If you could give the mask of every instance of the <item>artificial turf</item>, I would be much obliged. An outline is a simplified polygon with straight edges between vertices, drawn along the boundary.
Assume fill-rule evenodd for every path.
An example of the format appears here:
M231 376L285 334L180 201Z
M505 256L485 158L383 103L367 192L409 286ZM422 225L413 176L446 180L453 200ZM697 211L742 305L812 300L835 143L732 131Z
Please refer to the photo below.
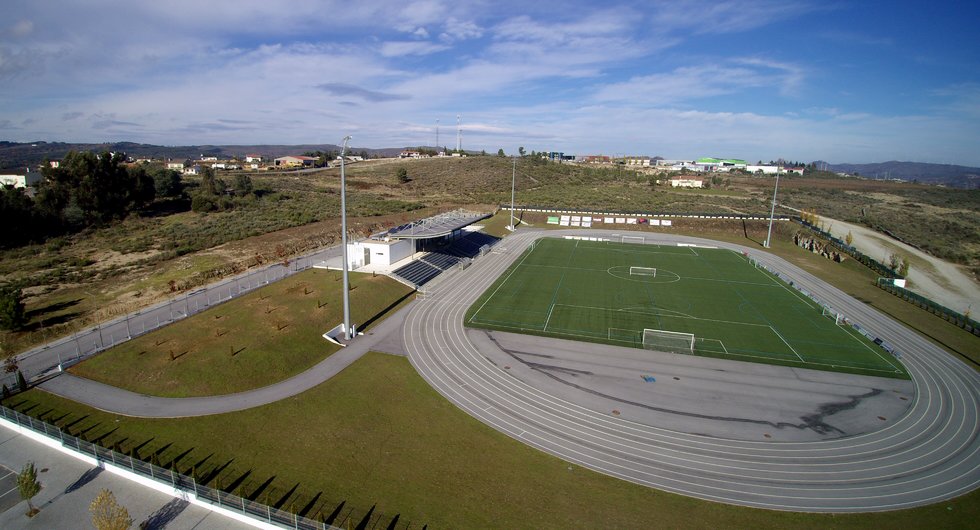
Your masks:
M465 321L471 326L644 348L644 329L695 335L692 353L697 355L835 371L902 378L909 377L899 361L848 325L838 325L834 311L827 315L823 307L770 272L753 264L747 257L727 249L546 238L537 241L470 307ZM648 348L679 352L677 341L664 341L658 345L646 344Z

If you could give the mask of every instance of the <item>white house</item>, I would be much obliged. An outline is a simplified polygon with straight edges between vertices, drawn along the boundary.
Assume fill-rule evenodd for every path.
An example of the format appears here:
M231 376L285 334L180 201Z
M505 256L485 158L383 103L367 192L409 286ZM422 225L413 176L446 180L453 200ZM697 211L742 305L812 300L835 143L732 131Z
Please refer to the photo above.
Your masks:
M783 170L785 173L789 173L796 174L802 176L804 173L804 167L784 167Z
M246 154L245 157L245 162L248 163L258 163L262 162L262 156L258 154Z
M168 162L167 165L167 169L179 171L183 171L184 169L184 163L182 162Z
M670 179L670 183L672 187L699 188L703 188L703 180L699 179L679 177L674 177Z
M625 165L629 166L633 166L648 167L651 165L651 160L649 156L625 156L624 161Z
M197 175L202 174L203 170L202 166L198 165L194 165L183 170L183 174L188 175Z
M215 162L219 159L215 156L206 156L202 155L200 159L200 161L207 162Z
M759 173L770 175L774 175L780 172L780 166L764 165L747 165L745 169L750 173L754 174Z
M274 162L276 167L289 167L312 166L314 165L317 159L312 157L304 156L285 156L274 159Z
M405 158L418 159L422 158L422 154L418 151L405 150L407 151L403 151L399 154L399 158Z
M20 175L10 174L0 175L0 185L5 186L12 186L16 188L25 188L29 186L33 186L41 181L42 177L41 173L37 172L27 172L26 175Z

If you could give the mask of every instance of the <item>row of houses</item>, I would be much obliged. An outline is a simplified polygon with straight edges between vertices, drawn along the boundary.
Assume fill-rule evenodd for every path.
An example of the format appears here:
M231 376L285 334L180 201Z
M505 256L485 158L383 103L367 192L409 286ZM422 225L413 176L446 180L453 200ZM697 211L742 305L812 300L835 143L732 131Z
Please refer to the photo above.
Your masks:
M686 171L699 173L739 171L754 174L770 175L783 174L794 174L803 175L804 167L774 165L752 165L741 159L727 159L708 157L703 157L693 161L685 160L670 160L659 157L639 156L627 156L620 158L615 158L605 155L587 155L573 158L579 163L603 165L607 164L620 163L628 167L640 169L647 168L669 172L686 170Z

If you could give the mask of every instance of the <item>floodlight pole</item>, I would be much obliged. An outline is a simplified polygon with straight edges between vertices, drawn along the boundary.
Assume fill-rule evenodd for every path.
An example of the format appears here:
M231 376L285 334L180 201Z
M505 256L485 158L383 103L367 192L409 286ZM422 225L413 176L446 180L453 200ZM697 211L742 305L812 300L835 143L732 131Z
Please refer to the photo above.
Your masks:
M511 214L510 224L510 228L512 231L517 230L514 221L514 203L515 193L516 171L516 157L513 161L512 178L512 190L510 216Z
M776 204L776 197L778 189L779 174L777 170L773 197L772 202L771 212L767 236L764 246L766 248L770 248L771 236L772 228L774 217L774 211Z
M342 221L342 258L343 262L342 266L344 333L345 340L348 341L352 339L350 316L349 285L349 270L347 239L346 206L345 158L347 146L352 136L349 135L343 138L343 143L341 155L341 199Z

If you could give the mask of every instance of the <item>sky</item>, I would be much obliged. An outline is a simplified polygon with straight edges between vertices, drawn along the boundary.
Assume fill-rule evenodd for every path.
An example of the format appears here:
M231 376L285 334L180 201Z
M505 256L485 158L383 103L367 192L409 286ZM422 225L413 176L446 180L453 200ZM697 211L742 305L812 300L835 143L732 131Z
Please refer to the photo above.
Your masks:
M483 1L183 0L4 0L4 16L0 20L0 141L133 142L167 145L228 144L338 144L349 134L355 149L436 145L455 147L457 115L461 122L463 149L515 154L519 148L575 154L642 155L681 159L702 157L866 163L893 160L980 165L980 3L964 1L700 0L576 2Z

